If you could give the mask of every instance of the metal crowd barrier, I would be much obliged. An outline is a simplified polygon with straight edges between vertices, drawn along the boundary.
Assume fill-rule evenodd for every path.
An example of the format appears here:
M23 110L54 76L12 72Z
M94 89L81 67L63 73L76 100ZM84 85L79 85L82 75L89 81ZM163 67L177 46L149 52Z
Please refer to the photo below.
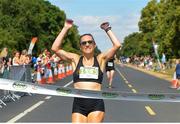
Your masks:
M10 68L9 79L18 80L31 82L31 65L19 65L17 66L11 66Z
M30 65L25 65L11 66L10 68L9 79L23 81L31 82L31 65L29 64ZM28 93L17 92L15 92L13 93L16 98L18 99L23 96L27 94ZM30 92L29 95L31 95Z
M4 95L4 91L2 90L0 90L0 108L2 108L2 105L6 106L5 102L3 101ZM3 75L5 74L0 74L0 78L3 78Z
M0 90L0 107L1 109L3 104L4 105L6 106L5 102L3 101L1 97L2 97L4 93L3 90Z
M31 80L31 65L19 65L17 66L10 66L9 70L5 69L3 74L0 75L1 78L16 80L23 81L31 82L32 78ZM2 90L0 90L0 108L2 108L2 105L6 106L6 103L4 102L12 100L15 101L15 99L20 99L20 97L21 97L27 94L28 93L17 92ZM29 92L28 95L31 95Z

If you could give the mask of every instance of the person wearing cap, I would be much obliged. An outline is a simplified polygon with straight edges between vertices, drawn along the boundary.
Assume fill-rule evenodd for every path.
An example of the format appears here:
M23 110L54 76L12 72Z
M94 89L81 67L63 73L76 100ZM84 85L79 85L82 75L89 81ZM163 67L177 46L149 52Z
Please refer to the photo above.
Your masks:
M70 61L73 67L73 75L74 87L75 89L90 90L100 91L101 89L103 77L103 72L107 61L112 57L113 57L116 52L120 47L121 45L119 41L112 31L110 26L108 22L102 23L100 27L104 30L109 37L111 41L113 46L110 48L105 52L99 54L99 55L95 56L95 52L96 44L95 40L91 34L84 34L80 36L80 49L82 53L82 55L81 55L63 50L62 47L63 40L68 31L73 25L73 21L71 20L66 20L64 24L64 26L60 33L58 35L53 44L51 49L60 57L64 60ZM100 99L80 98L74 98L73 104L72 115L72 122L75 123L75 122L82 123L95 123L102 122L104 118L105 114L104 100Z

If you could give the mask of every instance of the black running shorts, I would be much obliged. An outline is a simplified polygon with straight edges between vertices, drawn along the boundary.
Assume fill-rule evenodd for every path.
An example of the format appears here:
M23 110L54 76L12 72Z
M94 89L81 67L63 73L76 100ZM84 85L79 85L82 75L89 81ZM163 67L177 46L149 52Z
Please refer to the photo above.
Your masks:
M85 115L83 116L88 116L88 114L94 111L100 111L105 112L104 103L105 102L101 99L97 99L81 98L74 98L72 113L79 113Z

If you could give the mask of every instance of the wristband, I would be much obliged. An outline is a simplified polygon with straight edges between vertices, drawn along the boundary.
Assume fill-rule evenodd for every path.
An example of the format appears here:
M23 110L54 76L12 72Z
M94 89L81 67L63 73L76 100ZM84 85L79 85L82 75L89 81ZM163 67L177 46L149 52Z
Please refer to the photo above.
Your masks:
M112 27L107 27L109 28L105 29L106 33L107 32L112 29L110 28Z

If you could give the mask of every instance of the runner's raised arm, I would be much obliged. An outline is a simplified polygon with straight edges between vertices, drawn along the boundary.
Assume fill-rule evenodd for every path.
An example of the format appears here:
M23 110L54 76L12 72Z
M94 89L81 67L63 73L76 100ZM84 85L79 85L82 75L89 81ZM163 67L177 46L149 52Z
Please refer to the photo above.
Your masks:
M113 57L116 52L121 46L120 42L119 41L115 35L112 31L110 26L109 23L110 22L106 22L102 23L100 27L102 28L100 29L103 29L107 34L111 41L113 45L112 48L110 48L106 53L105 51L102 55L104 59L105 57L105 61L106 61Z
M78 57L78 55L74 53L72 53L65 51L61 48L63 46L61 46L63 42L64 38L68 31L73 25L73 21L71 20L66 20L64 24L64 26L60 33L59 34L56 38L53 44L51 49L60 57L64 60L73 61L74 61L74 57Z

